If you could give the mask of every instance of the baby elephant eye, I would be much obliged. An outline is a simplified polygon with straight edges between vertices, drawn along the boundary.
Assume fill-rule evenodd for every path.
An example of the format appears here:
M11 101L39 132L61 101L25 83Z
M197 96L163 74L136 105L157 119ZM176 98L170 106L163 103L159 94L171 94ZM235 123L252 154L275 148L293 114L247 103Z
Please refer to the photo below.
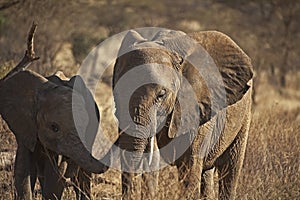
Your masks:
M167 94L166 89L162 89L162 91L161 89L157 95L157 99L160 100L164 99L166 95Z
M57 133L58 131L59 133L59 127L56 123L52 123L50 126L50 128L52 131Z

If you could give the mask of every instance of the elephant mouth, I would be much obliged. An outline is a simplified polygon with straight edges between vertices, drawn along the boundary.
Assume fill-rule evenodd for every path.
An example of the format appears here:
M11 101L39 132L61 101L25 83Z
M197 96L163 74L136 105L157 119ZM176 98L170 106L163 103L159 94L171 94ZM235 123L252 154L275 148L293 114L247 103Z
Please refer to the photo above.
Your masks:
M70 159L71 161L71 158L67 156L64 156L65 160L69 161Z

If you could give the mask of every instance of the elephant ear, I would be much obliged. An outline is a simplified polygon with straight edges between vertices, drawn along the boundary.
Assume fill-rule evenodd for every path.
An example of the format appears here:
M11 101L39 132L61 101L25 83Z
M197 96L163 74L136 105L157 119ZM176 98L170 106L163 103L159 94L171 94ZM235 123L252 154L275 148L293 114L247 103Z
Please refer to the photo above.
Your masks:
M65 86L69 87L81 94L85 102L86 109L88 113L89 119L89 121L86 132L86 141L87 147L88 147L90 151L92 146L98 130L100 118L100 113L98 107L94 98L92 94L88 88L87 87L83 79L78 75L72 77L69 81L65 81Z
M97 120L99 121L100 117L99 110L94 98L93 97L92 93L90 91L87 87L84 81L81 76L77 75L68 80L68 79L64 74L63 72L59 71L54 74L46 78L50 81L56 84L56 85L69 87L69 88L73 89L80 94L81 94L84 99L86 103L87 109L89 111L91 111L91 113L95 113L96 115Z
M86 148L90 151L92 147L98 130L100 118L100 113L98 107L92 94L86 85L83 79L78 75L74 76L70 79L68 79L60 70L53 75L47 77L48 80L57 85L67 87L72 89L72 91L75 91L81 95L85 102L85 108L88 114L88 123L86 131L85 129L85 134L83 139L85 140ZM73 117L80 119L80 113L73 113Z
M219 32L213 31L207 31L205 32L201 32L189 34L190 37L202 46L213 62L202 61L200 64L200 71L188 61L184 61L183 66L183 75L187 81L188 81L197 97L199 118L198 125L202 125L208 121L221 110L241 100L250 87L248 83L253 78L253 70L250 58L242 51L240 47L236 44L227 36ZM187 113L187 106L183 106L176 102L170 121L168 134L172 139L177 133L184 134L189 130L179 129L183 127L180 123L184 121L184 127L192 127L195 125L188 123L193 121L190 118L191 116L182 113ZM220 81L215 81L216 77L208 68L215 65L222 80ZM180 88L179 95L186 88ZM206 54L203 58L207 57Z
M36 73L29 71L21 71L16 74L10 78L0 83L0 113L5 121L6 121L10 129L14 134L18 143L18 144L22 144L33 152L37 141L37 132L35 111L36 109L36 94L39 87L46 84L47 80L43 77Z
M68 86L67 83L69 79L66 77L62 71L57 71L56 73L50 76L46 77L47 79L53 83L54 83L61 86L66 86L64 85Z

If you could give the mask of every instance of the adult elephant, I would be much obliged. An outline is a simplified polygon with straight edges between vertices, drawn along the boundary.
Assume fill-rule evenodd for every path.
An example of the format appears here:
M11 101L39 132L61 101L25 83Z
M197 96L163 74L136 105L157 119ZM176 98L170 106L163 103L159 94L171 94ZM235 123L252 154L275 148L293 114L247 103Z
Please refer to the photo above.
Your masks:
M122 193L124 199L157 199L157 195L160 155L165 162L177 166L179 174L179 181L184 185L179 195L180 199L199 199L200 197L213 198L213 174L219 174L219 189L217 193L220 199L234 199L238 179L244 158L251 115L251 108L252 66L249 57L227 36L219 32L213 31L200 32L189 34L169 30L159 31L150 38L144 38L142 34L134 30L128 32L121 45L120 55L115 63L113 77L114 96L116 107L116 116L119 121L119 128L120 134L117 143L122 151L121 157L122 173Z
M39 74L25 69L30 63L37 59L34 54L33 47L33 38L36 26L37 25L33 25L28 37L28 48L22 61L0 81L0 113L2 117L7 123L10 129L15 135L18 144L15 162L14 174L16 193L16 199L32 199L32 192L38 175L42 188L42 194L44 199L55 199L60 198L64 185L57 160L59 155L65 156L64 162L68 163L67 172L77 172L76 169L72 170L71 166L76 168L81 167L82 174L86 172L85 177L93 173L101 173L107 170L106 166L92 156L90 152L97 130L99 113L94 101L81 78L77 76L73 77L68 81L64 81L55 76L45 78ZM89 184L89 178L83 177L83 192L90 190L85 181Z

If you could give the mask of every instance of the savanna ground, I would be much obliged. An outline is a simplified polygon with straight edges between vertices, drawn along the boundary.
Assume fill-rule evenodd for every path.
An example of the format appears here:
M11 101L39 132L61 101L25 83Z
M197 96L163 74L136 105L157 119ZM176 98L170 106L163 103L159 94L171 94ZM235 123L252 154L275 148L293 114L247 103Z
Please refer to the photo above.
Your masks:
M253 116L245 159L237 191L237 199L297 199L300 195L300 64L300 31L299 21L300 5L295 1L274 0L266 1L221 1L217 0L203 1L190 0L184 1L165 0L155 4L149 0L136 2L131 0L111 1L42 1L16 1L17 3L7 8L1 6L10 1L0 0L0 72L2 77L23 55L26 33L33 19L39 22L36 44L36 52L42 58L29 68L46 76L58 70L62 70L69 76L75 74L81 62L94 45L103 39L121 31L134 27L157 26L186 31L219 30L228 34L241 46L252 59L255 72L255 92L253 110ZM15 138L2 120L0 126L0 199L13 199L13 158L16 148ZM101 175L93 175L92 190L94 199L120 199L121 192L120 175L118 171L112 169ZM97 90L96 99L101 111L101 125L112 138L116 138L115 126L111 115L110 104L111 100L109 83L111 76L111 70L98 87L102 90ZM170 199L175 196L178 186L176 182L177 174L173 167L164 168L160 177L160 186L159 199ZM74 193L70 186L64 193L64 199L74 199ZM35 195L40 200L40 191L37 185Z
M237 195L238 199L295 199L300 196L300 134L300 99L286 99L279 94L273 94L253 108L253 116L246 153L244 164L238 187ZM2 122L1 124L0 171L0 199L13 199L13 163L12 156L15 152L16 147L16 143L13 135ZM120 199L121 192L120 173L115 170L110 170L101 175L93 175L92 190L94 199ZM176 182L177 174L174 167L168 167L163 169L160 178L160 199L174 197L179 189ZM74 193L71 186L65 190L63 199L74 199ZM40 192L37 186L36 197L40 198ZM102 114L105 119L105 111L101 108ZM262 86L261 90L265 91L267 89Z

